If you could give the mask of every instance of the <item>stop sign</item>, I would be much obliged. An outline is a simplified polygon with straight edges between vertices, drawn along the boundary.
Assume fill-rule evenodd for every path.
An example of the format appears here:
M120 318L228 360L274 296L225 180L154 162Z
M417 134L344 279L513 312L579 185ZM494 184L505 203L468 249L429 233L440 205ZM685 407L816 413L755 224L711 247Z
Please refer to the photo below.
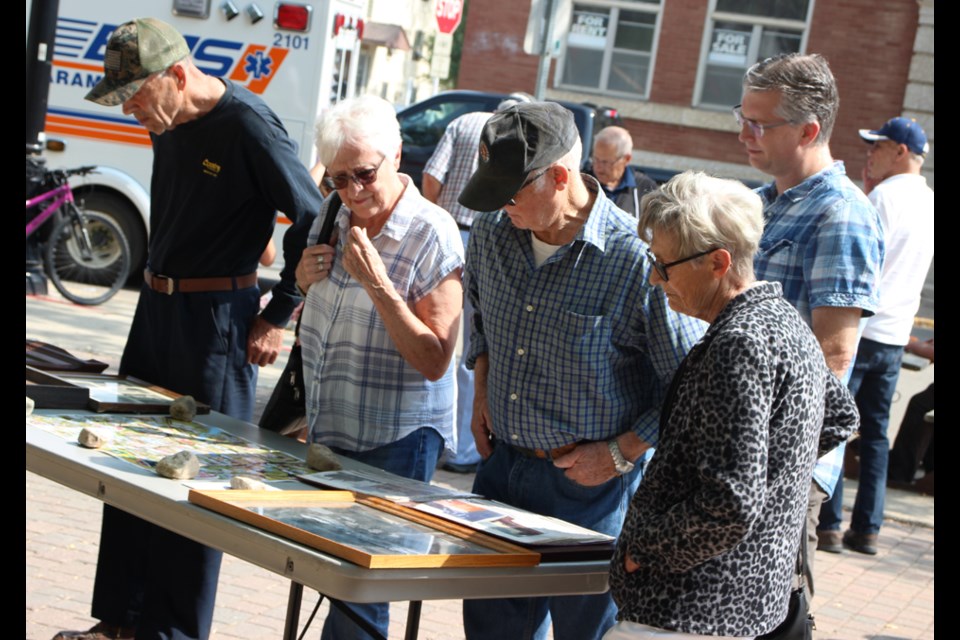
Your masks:
M461 22L462 14L463 0L435 0L435 14L440 33L447 34L453 34Z

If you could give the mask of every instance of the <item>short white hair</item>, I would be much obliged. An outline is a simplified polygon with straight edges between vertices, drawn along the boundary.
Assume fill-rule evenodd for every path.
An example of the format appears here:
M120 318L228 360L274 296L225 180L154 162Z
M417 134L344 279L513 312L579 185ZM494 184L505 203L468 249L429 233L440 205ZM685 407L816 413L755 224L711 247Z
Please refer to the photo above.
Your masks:
M594 147L599 143L613 145L619 158L632 153L633 147L633 141L631 135L625 128L617 126L608 126L598 132L594 140Z
M753 262L763 231L762 201L758 195L739 181L716 178L701 172L687 171L673 177L658 189L650 192L643 197L638 228L641 237L649 242L658 230L668 230L676 235L679 255L690 255L716 248L726 249L732 255L732 272L743 279L753 279Z
M346 145L371 148L388 158L394 158L402 143L400 127L394 107L384 99L371 95L365 95L340 102L323 113L317 123L315 141L320 162L328 167L333 162L341 148Z

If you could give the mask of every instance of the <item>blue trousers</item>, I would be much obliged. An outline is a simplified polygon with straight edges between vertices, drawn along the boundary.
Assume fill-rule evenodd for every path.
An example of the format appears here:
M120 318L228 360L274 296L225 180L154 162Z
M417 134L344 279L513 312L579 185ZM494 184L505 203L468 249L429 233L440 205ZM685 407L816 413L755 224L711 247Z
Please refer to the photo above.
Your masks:
M855 399L860 414L859 443L860 469L858 490L853 509L850 528L857 533L877 534L882 526L888 464L889 446L887 435L891 404L898 380L903 351L903 346L885 344L861 337L852 374L848 386ZM842 520L843 475L841 475L832 497L821 507L819 530L839 530Z
M444 445L443 437L434 429L424 427L393 443L364 452L355 452L333 447L335 453L370 465L401 476L429 482L432 477ZM331 606L321 634L321 640L371 640L371 636L362 630L346 615ZM349 607L362 618L374 626L383 636L387 636L389 624L389 603L362 604L350 603Z
M570 480L549 460L528 458L510 446L498 443L489 458L480 464L472 491L486 497L537 513L556 517L616 537L620 533L629 502L640 481L642 472L640 463L630 474L612 479L596 487L585 487ZM559 640L584 640L599 639L616 621L617 608L609 592L595 595L473 600L465 600L463 604L464 626L467 640L528 640L545 638L552 620L554 639Z
M196 398L220 412L248 421L252 418L257 374L255 367L246 363L246 345L249 328L259 309L259 293L256 287L232 292L177 294L169 296L143 287L120 366L120 372ZM137 628L138 640L207 638L210 633L221 557L221 553L105 504L91 615L107 623Z

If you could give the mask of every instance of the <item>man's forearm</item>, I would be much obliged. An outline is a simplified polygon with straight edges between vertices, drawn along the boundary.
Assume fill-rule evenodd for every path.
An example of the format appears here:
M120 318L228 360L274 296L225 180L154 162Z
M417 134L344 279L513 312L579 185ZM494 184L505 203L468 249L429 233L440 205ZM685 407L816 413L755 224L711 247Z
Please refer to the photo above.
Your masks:
M862 312L861 308L833 307L817 307L811 312L812 322L812 330L821 346L828 367L838 378L843 379L853 360L856 353L858 328Z

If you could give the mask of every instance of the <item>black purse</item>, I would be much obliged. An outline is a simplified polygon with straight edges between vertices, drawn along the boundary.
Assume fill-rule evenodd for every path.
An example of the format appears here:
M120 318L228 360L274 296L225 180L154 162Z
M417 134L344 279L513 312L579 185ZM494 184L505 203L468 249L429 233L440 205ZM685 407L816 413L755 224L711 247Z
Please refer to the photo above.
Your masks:
M756 637L756 640L812 640L815 627L815 621L810 611L806 593L806 575L808 571L806 564L807 537L805 523L801 534L801 543L797 561L797 571L799 586L790 592L788 611L786 618L783 622L770 632Z
M302 353L298 338L291 350L287 363L264 409L259 424L261 428L284 435L297 432L304 426L306 413ZM335 190L329 197L326 215L319 233L317 244L330 243L336 215L343 201ZM295 334L299 335L300 320L298 319Z

